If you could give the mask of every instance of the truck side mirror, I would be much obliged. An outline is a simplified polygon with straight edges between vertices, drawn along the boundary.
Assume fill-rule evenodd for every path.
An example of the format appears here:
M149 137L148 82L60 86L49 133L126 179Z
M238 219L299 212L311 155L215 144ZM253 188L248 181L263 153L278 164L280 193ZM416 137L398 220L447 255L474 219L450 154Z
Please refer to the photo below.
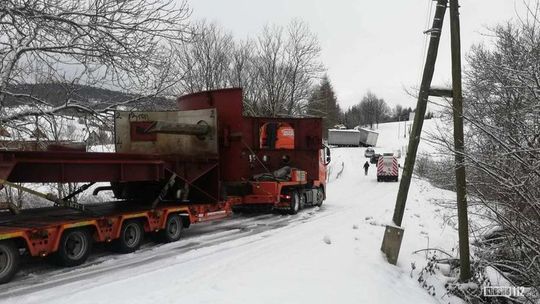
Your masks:
M330 163L331 159L330 151L329 147L325 146L325 152L326 156L325 160L326 160L325 164L328 165Z

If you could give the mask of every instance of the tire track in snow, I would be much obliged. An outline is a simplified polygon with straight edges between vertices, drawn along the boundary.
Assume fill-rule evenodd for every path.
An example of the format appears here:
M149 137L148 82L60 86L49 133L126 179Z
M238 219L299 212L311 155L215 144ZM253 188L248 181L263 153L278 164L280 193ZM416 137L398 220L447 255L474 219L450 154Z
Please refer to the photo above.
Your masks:
M127 255L119 254L113 252L107 248L108 244L102 243L97 245L86 263L76 268L63 268L47 263L45 259L37 258L27 258L28 261L24 261L22 268L19 272L14 281L19 282L27 277L34 277L43 274L55 275L59 273L63 273L103 263L110 260L121 259ZM189 229L184 230L182 239L178 242L185 242L198 237L212 239L220 235L234 233L235 226L245 225L246 226L250 223L265 220L273 216L270 214L264 214L247 217L235 215L229 218L194 225ZM152 241L148 241L150 235L147 235L146 241L137 252L144 252L165 246L164 244L156 243ZM2 290L7 284L0 287L0 295Z
M194 259L182 259L182 255L195 250L218 245L232 241L237 241L245 238L246 242L241 243L245 245L262 240L264 237L252 239L247 238L267 232L277 233L280 228L292 228L303 223L319 220L335 214L338 210L332 212L330 208L323 207L325 212L319 212L314 209L307 209L294 216L283 216L268 214L247 218L241 217L230 221L226 219L212 223L198 224L203 226L186 230L186 237L178 242L159 246L148 246L134 253L123 255L112 255L104 253L97 259L79 267L59 270L45 271L38 274L34 273L23 279L17 279L0 287L0 296L1 300L13 301L15 297L27 295L51 288L106 275L119 270L149 265L176 256L180 258L181 262L172 263L175 265L193 260ZM214 250L204 255L195 257L200 258L213 254ZM68 292L76 292L71 287ZM208 234L207 230L216 232ZM218 249L222 251L227 247ZM189 231L193 229L198 231Z

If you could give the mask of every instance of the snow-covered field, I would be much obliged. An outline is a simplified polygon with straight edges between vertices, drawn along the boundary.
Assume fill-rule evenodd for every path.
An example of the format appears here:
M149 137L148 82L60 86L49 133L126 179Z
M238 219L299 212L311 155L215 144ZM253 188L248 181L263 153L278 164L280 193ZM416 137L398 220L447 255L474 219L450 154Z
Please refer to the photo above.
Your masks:
M327 199L321 208L306 209L295 215L235 215L231 219L196 225L187 230L184 239L174 244L144 246L140 251L126 255L113 255L102 250L91 257L88 263L73 269L59 269L38 264L27 268L10 283L0 287L0 302L7 303L269 303L459 303L458 299L449 297L444 291L445 277L441 272L429 280L431 294L417 282L418 274L426 264L426 252L417 250L428 248L439 248L451 253L457 242L457 233L445 210L437 206L437 201L454 199L454 193L434 188L425 181L413 179L403 223L405 232L397 267L388 264L380 250L385 224L391 222L398 183L377 183L375 166L371 166L368 176L364 176L362 166L365 161L363 148L332 148L332 163ZM403 140L397 140L398 132L395 125L380 125L379 150L392 150L401 147Z
M400 122L395 122L383 123L376 127L374 131L379 132L377 147L381 147L388 151L380 151L383 152L391 152L398 149L402 151L402 155L405 155L409 139L409 133L412 127L412 121L404 121ZM447 126L443 120L434 117L433 119L425 120L423 126L423 130L418 153L435 153L436 149L427 139L429 139L431 135L439 133L439 129L446 129L451 128L451 126Z

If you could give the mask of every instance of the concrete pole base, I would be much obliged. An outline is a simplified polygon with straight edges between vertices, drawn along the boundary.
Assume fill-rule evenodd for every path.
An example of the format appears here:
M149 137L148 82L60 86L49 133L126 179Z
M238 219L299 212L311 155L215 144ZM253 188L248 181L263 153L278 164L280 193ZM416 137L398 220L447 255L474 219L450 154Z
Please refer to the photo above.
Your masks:
M397 264L399 253L404 231L401 227L395 226L391 226L387 225L385 231L381 248L381 251L386 255L388 263L395 265Z

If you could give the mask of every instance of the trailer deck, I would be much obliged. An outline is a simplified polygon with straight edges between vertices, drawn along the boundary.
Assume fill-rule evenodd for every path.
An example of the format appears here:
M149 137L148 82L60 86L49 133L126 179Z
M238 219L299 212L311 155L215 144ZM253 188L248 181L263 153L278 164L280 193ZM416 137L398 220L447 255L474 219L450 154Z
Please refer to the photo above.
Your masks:
M12 214L8 212L4 212L0 213L0 235L2 235L4 229L14 227L27 227L32 224L32 228L41 228L55 223L60 219L63 221L78 221L124 214L132 212L141 212L148 209L145 205L131 203L126 201L112 201L98 204L87 204L86 208L93 215L89 217L89 213L74 209L65 207L47 207L28 209L24 209L18 214ZM172 204L165 204L161 207L176 207Z
M109 242L119 237L123 222L130 220L138 220L143 226L145 232L155 232L165 229L166 221L170 214L177 214L181 216L184 228L193 223L226 217L232 214L232 204L238 201L238 198L232 198L225 202L217 204L190 204L175 202L164 202L154 209L150 209L148 203L141 202L137 203L122 201L109 202L92 205L88 204L84 211L63 207L50 207L22 210L20 214L15 215L8 212L0 212L0 240L9 239L14 239L33 256L45 256L58 250L58 244L63 231L74 228L89 228L95 242Z

